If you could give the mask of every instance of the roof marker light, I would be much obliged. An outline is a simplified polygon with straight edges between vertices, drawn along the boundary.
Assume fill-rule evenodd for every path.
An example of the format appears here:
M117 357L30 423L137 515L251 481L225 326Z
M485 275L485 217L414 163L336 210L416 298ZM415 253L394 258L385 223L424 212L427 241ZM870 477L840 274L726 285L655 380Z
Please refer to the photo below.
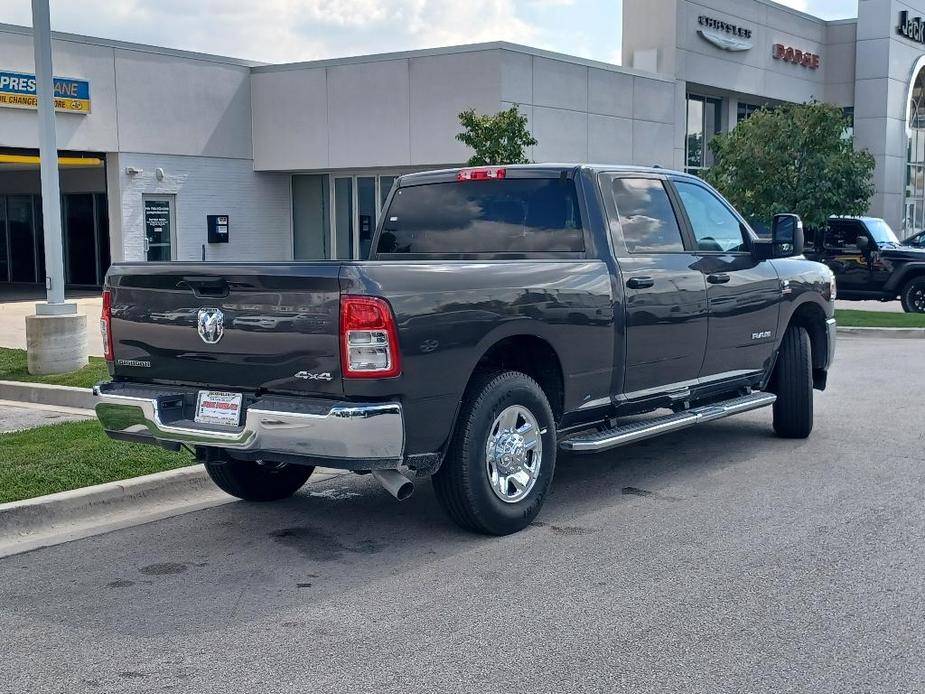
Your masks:
M503 167L486 167L484 168L471 168L459 170L457 174L457 181L495 180L506 178L506 169Z

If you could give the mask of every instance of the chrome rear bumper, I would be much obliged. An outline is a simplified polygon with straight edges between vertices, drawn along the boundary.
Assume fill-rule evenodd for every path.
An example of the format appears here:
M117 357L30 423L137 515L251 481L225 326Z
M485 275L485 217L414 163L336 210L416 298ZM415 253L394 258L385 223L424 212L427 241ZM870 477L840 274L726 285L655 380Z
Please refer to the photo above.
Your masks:
M345 463L344 467L356 467L360 462L392 465L402 459L404 451L404 426L401 406L397 403L351 403L289 397L267 396L245 403L244 424L238 427L198 424L191 418L197 390L118 383L102 383L95 387L97 416L106 432L114 438L154 444L165 443L221 448L248 454L281 455L323 460L328 464Z

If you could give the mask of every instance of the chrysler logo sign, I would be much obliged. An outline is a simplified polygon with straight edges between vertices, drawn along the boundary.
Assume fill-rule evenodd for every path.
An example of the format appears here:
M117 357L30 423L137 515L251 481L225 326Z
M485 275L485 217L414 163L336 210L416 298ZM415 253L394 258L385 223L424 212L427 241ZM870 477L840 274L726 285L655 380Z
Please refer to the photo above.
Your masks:
M698 22L699 26L698 33L702 38L720 49L728 51L745 51L752 48L752 30L723 21L704 16L698 16Z
M910 19L908 11L904 10L900 12L897 33L913 41L925 44L925 23L920 16Z
M224 316L221 310L216 308L205 308L198 311L198 333L202 340L208 344L214 344L219 342L223 336L224 326Z

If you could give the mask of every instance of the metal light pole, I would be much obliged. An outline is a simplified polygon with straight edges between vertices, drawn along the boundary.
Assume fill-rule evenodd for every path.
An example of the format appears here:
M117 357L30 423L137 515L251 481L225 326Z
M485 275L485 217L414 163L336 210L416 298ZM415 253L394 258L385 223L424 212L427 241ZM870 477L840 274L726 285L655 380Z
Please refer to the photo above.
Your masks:
M38 107L38 122L46 278L47 304L37 304L36 311L38 315L55 315L76 313L76 304L66 304L64 294L64 271L56 132L49 0L32 0L34 52Z
M27 359L29 372L33 374L65 373L77 370L87 364L87 317L77 313L77 304L64 302L64 275L54 89L49 4L48 0L32 0L34 46L44 239L47 303L36 303L36 315L26 316Z

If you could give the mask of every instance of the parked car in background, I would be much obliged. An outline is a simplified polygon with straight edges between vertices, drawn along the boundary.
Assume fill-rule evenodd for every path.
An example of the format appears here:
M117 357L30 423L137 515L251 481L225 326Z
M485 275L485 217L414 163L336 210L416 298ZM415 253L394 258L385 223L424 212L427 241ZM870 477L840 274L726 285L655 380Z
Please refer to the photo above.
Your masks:
M925 247L912 245L907 241L902 243L888 224L882 219L870 217L839 217L831 217L826 227L807 234L805 256L827 265L835 275L839 299L851 300L872 300L891 301L899 299L906 312L925 313Z

